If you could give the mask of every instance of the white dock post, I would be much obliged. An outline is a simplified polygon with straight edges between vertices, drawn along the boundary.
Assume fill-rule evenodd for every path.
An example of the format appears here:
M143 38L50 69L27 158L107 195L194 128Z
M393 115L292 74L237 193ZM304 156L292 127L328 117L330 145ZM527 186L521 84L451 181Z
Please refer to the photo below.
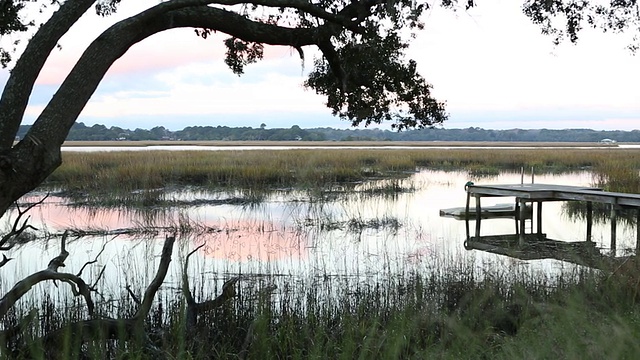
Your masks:
M531 167L531 184L534 184L534 167Z
M521 185L524 184L524 167L521 167Z

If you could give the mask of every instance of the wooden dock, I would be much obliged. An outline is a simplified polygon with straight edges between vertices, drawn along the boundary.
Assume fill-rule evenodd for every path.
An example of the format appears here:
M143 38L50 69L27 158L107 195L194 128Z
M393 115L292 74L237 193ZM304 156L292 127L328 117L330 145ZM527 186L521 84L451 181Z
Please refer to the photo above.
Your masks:
M536 219L536 234L542 235L542 203L549 201L584 201L587 205L586 221L587 231L586 242L592 241L592 235L593 203L604 203L610 205L611 234L611 249L615 252L616 244L616 222L620 209L627 208L636 209L638 223L636 250L640 244L640 194L634 194L603 191L599 188L544 184L511 184L477 185L469 183L465 186L467 193L466 211L467 223L467 239L470 239L469 218L471 212L470 205L471 196L475 198L475 238L480 239L481 214L481 198L486 197L515 197L515 204L517 211L515 228L521 245L525 242L525 222L527 218L524 213L528 203L536 205L536 216L531 217ZM533 222L530 230L533 234Z

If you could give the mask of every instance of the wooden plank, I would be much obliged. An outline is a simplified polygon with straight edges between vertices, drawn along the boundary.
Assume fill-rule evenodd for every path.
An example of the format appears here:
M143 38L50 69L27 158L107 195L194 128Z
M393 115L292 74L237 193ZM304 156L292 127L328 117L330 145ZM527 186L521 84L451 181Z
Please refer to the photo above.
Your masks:
M469 186L467 191L473 194L484 196L511 196L521 198L543 201L550 201L555 200L564 201L568 200L583 201L588 201L611 204L616 204L619 206L640 207L640 194L635 194L612 192L606 192L596 188L543 184L506 184L504 185L473 185Z

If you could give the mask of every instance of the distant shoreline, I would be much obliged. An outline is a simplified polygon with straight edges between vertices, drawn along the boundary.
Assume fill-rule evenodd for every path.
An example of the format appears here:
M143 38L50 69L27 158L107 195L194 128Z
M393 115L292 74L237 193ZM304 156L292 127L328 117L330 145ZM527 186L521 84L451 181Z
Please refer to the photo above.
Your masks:
M161 146L214 146L218 147L231 146L261 146L265 147L274 146L326 147L378 147L399 146L422 147L522 147L609 147L615 148L618 144L612 144L596 142L501 142L467 141L167 141L162 140L158 141L66 141L62 146L69 147L86 147L90 146L99 147L138 147ZM623 143L626 144L635 144L633 143Z

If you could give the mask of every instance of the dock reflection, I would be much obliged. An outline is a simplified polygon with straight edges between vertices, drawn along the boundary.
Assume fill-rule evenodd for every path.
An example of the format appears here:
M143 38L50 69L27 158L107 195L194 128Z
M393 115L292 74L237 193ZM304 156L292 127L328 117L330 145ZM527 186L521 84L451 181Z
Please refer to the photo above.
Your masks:
M609 267L613 258L603 254L593 241L584 241L572 242L550 239L544 234L524 234L524 242L521 242L520 234L506 234L504 235L495 235L475 237L470 237L463 243L466 250L478 250L528 261L533 260L554 259L579 265L602 269Z

